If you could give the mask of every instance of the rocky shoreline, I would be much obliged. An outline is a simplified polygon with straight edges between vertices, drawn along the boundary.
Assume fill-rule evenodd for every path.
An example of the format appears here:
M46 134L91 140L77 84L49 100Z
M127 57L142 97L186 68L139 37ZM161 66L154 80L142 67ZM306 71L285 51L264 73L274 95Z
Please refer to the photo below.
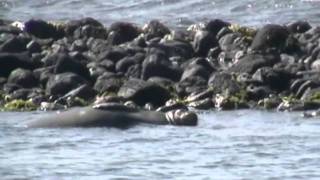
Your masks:
M32 19L24 23L5 20L0 20L0 108L5 111L55 110L78 106L84 106L106 102L116 102L151 110L165 111L177 108L188 108L206 110L212 109L227 110L243 108L252 108L286 110L314 110L320 108L320 27L312 27L308 22L298 21L285 25L269 24L257 29L231 24L222 20L216 19L203 23L195 24L184 30L173 30L156 20L151 21L143 27L127 22L117 22L107 27L91 17L65 22L50 22Z

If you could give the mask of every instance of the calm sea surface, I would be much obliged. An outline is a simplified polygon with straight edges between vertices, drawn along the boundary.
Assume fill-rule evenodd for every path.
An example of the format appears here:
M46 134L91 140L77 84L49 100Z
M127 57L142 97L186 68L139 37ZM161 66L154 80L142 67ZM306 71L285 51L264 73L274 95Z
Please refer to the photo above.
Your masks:
M320 179L320 119L302 119L299 113L283 113L246 110L247 111L205 112L199 112L200 123L198 127L183 127L140 125L127 130L120 130L111 128L71 129L44 129L28 130L23 128L22 124L32 119L49 114L44 112L24 113L0 113L0 179L48 179L52 180L69 179L158 179L215 179L219 180L240 179ZM257 1L249 0L0 0L0 18L23 21L32 18L41 18L49 20L60 20L77 19L89 16L96 18L107 26L116 21L130 21L141 25L153 19L158 19L172 27L184 27L196 22L219 18L232 22L252 26L260 26L267 23L278 23L283 24L296 20L307 20L314 24L320 24L320 2L309 0L261 0Z
M102 128L38 129L29 130L23 128L22 124L32 119L42 116L47 113L40 112L30 113L0 113L0 171L1 179L135 179L139 180L144 179L215 179L219 180L228 179L320 179L320 121L316 119L302 119L299 113L284 113L248 110L242 111L214 112L199 112L200 123L198 127L183 127L144 125L140 125L127 130L120 130L112 128Z
M307 20L318 25L320 21L320 0L0 0L0 17L15 20L26 20L32 18L42 18L50 20L58 20L77 19L89 16L93 17L101 21L107 25L116 21L129 21L139 24L143 24L153 19L158 19L171 26L184 26L192 23L214 18L219 18L236 23L250 25L254 26L269 23L287 23L296 20Z

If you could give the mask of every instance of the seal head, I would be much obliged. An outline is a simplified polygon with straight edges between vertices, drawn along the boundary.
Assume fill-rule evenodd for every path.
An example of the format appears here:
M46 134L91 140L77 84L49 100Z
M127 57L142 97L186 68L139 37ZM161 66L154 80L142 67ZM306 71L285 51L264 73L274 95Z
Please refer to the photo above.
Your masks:
M198 119L196 113L188 111L181 109L177 109L179 110L173 110L166 113L166 118L169 123L170 124L180 126L184 125L185 126L196 126L198 122Z

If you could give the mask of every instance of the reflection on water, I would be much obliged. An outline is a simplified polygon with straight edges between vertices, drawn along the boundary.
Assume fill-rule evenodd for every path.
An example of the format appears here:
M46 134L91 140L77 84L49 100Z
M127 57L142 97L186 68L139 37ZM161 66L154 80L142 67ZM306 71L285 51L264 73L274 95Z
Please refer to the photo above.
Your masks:
M127 130L121 130L110 128L93 128L85 129L81 128L61 129L36 129L30 130L24 129L20 124L43 115L39 113L1 113L0 128L0 173L4 179L17 179L21 178L30 179L56 178L72 179L76 178L91 179L222 179L308 179L320 177L319 168L320 133L319 131L320 121L302 119L298 113L282 113L245 110L245 111L211 112L199 112L200 122L199 127L183 127L140 125Z

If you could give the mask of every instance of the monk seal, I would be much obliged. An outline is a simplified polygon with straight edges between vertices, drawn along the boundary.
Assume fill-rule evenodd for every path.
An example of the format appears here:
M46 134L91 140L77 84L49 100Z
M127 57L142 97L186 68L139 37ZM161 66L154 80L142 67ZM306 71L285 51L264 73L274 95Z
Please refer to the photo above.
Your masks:
M191 126L196 126L198 121L197 116L194 112L187 111L182 109L174 110L164 113L165 112L149 111L141 110L124 106L125 105L113 104L100 104L92 106L75 108L68 110L60 112L28 122L26 125L29 128L49 128L72 127L107 127L126 128L130 127L139 123L145 123L162 125Z

